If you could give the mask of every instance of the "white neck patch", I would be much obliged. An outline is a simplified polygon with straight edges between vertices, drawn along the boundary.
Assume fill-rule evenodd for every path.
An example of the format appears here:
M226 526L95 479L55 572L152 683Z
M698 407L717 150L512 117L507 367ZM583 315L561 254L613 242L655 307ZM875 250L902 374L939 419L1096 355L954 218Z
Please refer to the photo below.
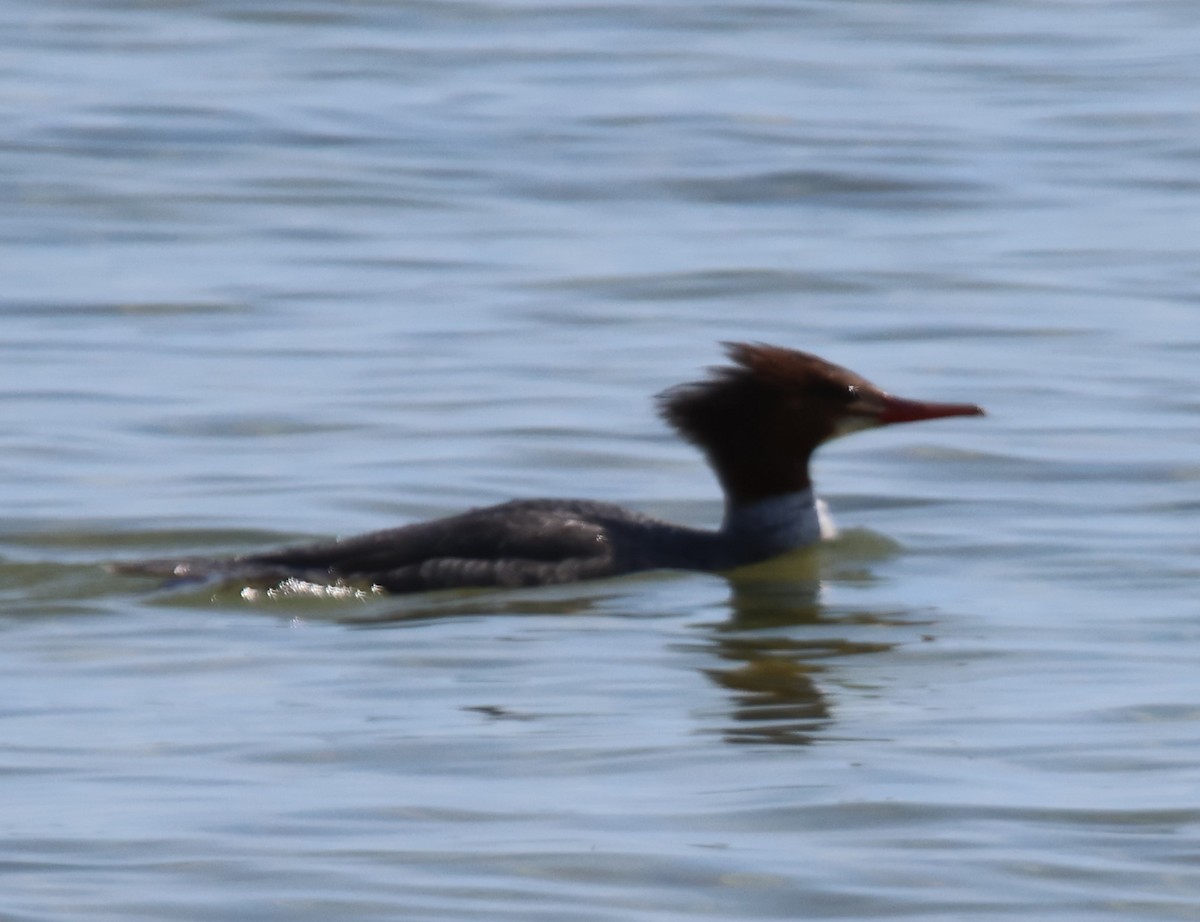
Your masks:
M781 553L835 537L837 533L826 504L817 498L811 488L771 497L728 509L721 530L728 536L762 544L773 551Z

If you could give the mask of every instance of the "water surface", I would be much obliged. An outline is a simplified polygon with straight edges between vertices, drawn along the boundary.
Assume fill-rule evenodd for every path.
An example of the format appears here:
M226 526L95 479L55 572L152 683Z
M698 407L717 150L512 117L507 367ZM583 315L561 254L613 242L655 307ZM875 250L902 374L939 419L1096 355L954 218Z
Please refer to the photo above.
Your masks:
M695 4L16 2L4 7L0 225L0 774L0 915L14 920L243 919L931 919L1162 920L1200 918L1197 645L1198 326L1196 32L1188 4L699 3ZM595 496L696 525L716 522L720 498L702 462L655 418L651 395L719 360L721 339L769 341L820 352L907 396L981 402L991 415L866 434L827 447L815 472L844 537L741 586L707 574L657 574L553 590L408 599L243 599L236 591L170 592L106 574L103 563L150 554L227 552L372 529L523 495Z

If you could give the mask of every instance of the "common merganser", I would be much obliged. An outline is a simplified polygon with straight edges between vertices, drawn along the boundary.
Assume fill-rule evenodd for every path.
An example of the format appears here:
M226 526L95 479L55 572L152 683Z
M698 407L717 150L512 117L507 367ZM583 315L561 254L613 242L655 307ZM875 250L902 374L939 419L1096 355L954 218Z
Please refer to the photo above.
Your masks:
M703 450L725 493L725 514L718 531L675 525L601 501L548 499L516 500L443 518L349 538L225 558L161 559L115 565L116 572L171 578L172 582L217 580L259 586L295 581L318 585L365 586L397 594L450 588L515 587L568 583L656 569L727 571L774 558L829 536L832 528L822 502L814 497L808 462L816 448L835 437L879 426L948 417L983 415L983 409L973 404L919 402L894 397L854 373L811 354L766 344L728 343L725 348L732 364L713 369L709 379L673 387L658 396L662 417L685 438Z

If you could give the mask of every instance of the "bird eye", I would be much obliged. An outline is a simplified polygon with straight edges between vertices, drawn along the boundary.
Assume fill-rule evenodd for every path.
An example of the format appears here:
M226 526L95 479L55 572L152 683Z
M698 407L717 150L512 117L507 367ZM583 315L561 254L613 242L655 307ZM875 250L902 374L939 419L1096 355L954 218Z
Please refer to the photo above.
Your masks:
M817 384L814 389L819 396L832 402L845 405L851 403L859 397L859 388L854 385L846 385L831 381L822 381Z

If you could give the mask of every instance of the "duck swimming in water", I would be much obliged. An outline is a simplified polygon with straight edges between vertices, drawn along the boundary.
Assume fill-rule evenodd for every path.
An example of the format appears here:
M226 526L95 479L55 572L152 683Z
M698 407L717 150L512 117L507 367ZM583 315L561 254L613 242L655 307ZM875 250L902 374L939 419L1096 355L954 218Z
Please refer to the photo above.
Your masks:
M810 457L819 446L839 436L880 426L949 417L983 415L975 404L919 402L892 396L853 372L808 353L764 344L732 343L725 346L730 361L703 380L671 388L658 396L662 417L684 437L704 452L724 491L726 512L718 530L705 530L669 523L608 503L575 499L531 499L514 501L354 537L228 557L169 558L117 564L112 569L123 574L159 577L175 582L227 582L255 586L279 585L290 580L321 585L359 585L396 594L455 588L516 587L569 583L658 569L725 571L768 560L833 534L826 511L814 493L809 471Z

